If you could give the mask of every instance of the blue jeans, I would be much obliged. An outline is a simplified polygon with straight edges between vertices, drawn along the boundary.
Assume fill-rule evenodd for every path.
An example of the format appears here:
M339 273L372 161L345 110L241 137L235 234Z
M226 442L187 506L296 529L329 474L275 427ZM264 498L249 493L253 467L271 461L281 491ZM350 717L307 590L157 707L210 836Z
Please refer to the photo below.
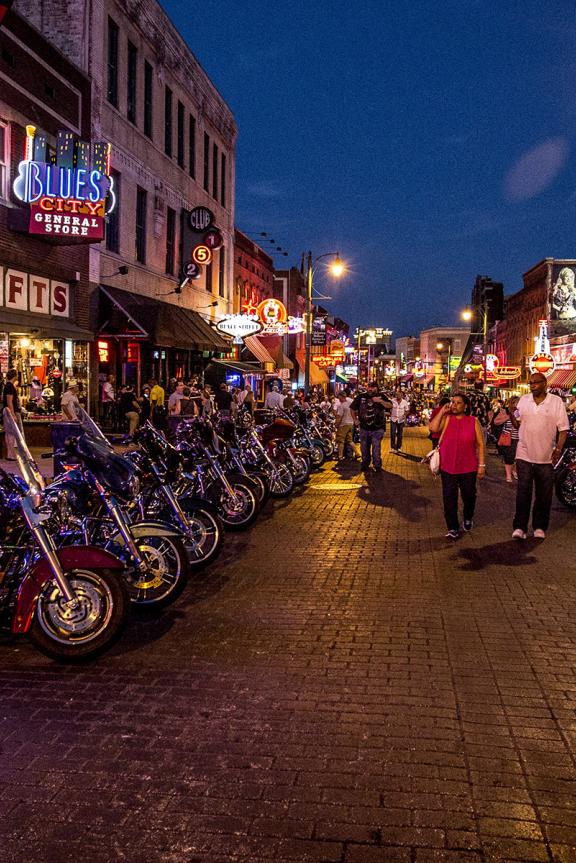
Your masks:
M399 422L391 421L390 428L390 443L391 449L395 449L397 450L401 449L402 444L403 430L404 426L404 422Z
M381 445L384 435L384 429L368 430L364 429L360 429L360 443L362 459L362 466L369 467L372 458L374 468L381 468L382 464L381 453Z

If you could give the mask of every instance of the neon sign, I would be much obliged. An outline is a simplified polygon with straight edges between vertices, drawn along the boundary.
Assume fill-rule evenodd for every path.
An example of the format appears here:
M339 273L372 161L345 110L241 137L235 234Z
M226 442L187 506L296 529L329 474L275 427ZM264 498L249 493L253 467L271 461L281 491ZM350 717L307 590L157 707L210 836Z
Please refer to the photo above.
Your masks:
M104 238L104 217L114 209L115 197L111 172L111 145L107 143L95 143L91 149L89 143L78 140L70 131L58 131L55 163L48 161L47 137L33 126L26 126L25 158L18 166L18 175L13 183L14 194L22 202L30 205L29 233L53 236L64 236L100 240Z
M233 344L242 344L244 338L248 336L256 334L262 330L262 325L255 316L242 314L232 314L226 316L216 324L216 329L226 335L233 336Z
M269 298L262 301L255 306L249 301L244 304L245 311L253 310L257 318L262 325L262 332L266 335L278 335L295 334L303 332L306 328L304 318L301 317L289 316L284 305L280 300L273 298Z

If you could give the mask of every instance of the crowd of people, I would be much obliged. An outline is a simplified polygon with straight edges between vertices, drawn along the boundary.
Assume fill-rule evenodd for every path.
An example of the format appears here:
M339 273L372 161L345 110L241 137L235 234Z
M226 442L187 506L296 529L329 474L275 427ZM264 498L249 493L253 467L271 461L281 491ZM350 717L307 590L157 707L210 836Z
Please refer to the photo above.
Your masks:
M544 374L536 373L530 376L530 393L504 401L498 398L491 399L483 392L439 394L398 388L394 391L382 389L374 380L364 389L343 389L329 398L321 387L283 391L280 382L273 382L265 395L264 408L270 410L289 409L298 404L317 406L334 411L336 429L337 465L348 458L360 460L362 471L382 473L382 446L389 418L390 426L390 453L401 454L405 425L428 423L430 440L439 453L443 504L448 538L454 540L473 529L478 480L485 476L487 443L494 444L503 463L505 482L517 484L516 509L513 524L513 539L526 539L531 516L533 536L544 540L549 523L553 489L553 464L559 459L569 428L568 413L576 413L576 400L569 399L566 404L560 396L547 391L547 382ZM100 417L105 429L134 435L141 423L150 420L156 428L167 429L170 418L209 417L216 411L226 419L240 410L253 414L256 407L255 396L249 384L235 388L223 382L214 388L195 379L185 381L172 378L166 387L152 378L138 394L130 384L116 389L111 375L102 382ZM22 411L16 370L9 370L3 385L2 396L3 416L8 412L22 430ZM64 419L74 420L79 402L78 383L71 378L60 401ZM11 435L6 435L7 458L12 461L15 456ZM459 499L462 506L462 522L459 517Z

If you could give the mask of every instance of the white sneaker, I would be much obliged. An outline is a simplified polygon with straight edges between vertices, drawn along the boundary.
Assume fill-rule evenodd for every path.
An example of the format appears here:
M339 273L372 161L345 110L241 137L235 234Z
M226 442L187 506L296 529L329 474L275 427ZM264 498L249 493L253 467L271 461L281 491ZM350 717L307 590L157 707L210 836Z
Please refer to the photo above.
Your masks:
M546 535L544 530L540 529L536 529L535 531L534 529L534 538L541 539L545 539Z
M515 529L512 534L512 538L515 539L526 540L527 536L526 532L520 529Z

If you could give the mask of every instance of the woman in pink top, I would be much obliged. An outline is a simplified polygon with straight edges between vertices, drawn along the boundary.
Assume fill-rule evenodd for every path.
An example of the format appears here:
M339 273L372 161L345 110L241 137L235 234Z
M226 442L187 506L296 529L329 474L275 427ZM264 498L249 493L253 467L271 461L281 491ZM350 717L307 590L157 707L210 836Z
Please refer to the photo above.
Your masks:
M463 529L466 533L472 529L476 498L476 481L485 475L485 446L482 428L477 418L469 415L470 401L465 394L457 394L452 397L449 405L445 405L430 423L430 431L440 433L440 457L444 512L448 530L446 537L455 540L460 536L458 510L458 493L460 490L463 506Z

